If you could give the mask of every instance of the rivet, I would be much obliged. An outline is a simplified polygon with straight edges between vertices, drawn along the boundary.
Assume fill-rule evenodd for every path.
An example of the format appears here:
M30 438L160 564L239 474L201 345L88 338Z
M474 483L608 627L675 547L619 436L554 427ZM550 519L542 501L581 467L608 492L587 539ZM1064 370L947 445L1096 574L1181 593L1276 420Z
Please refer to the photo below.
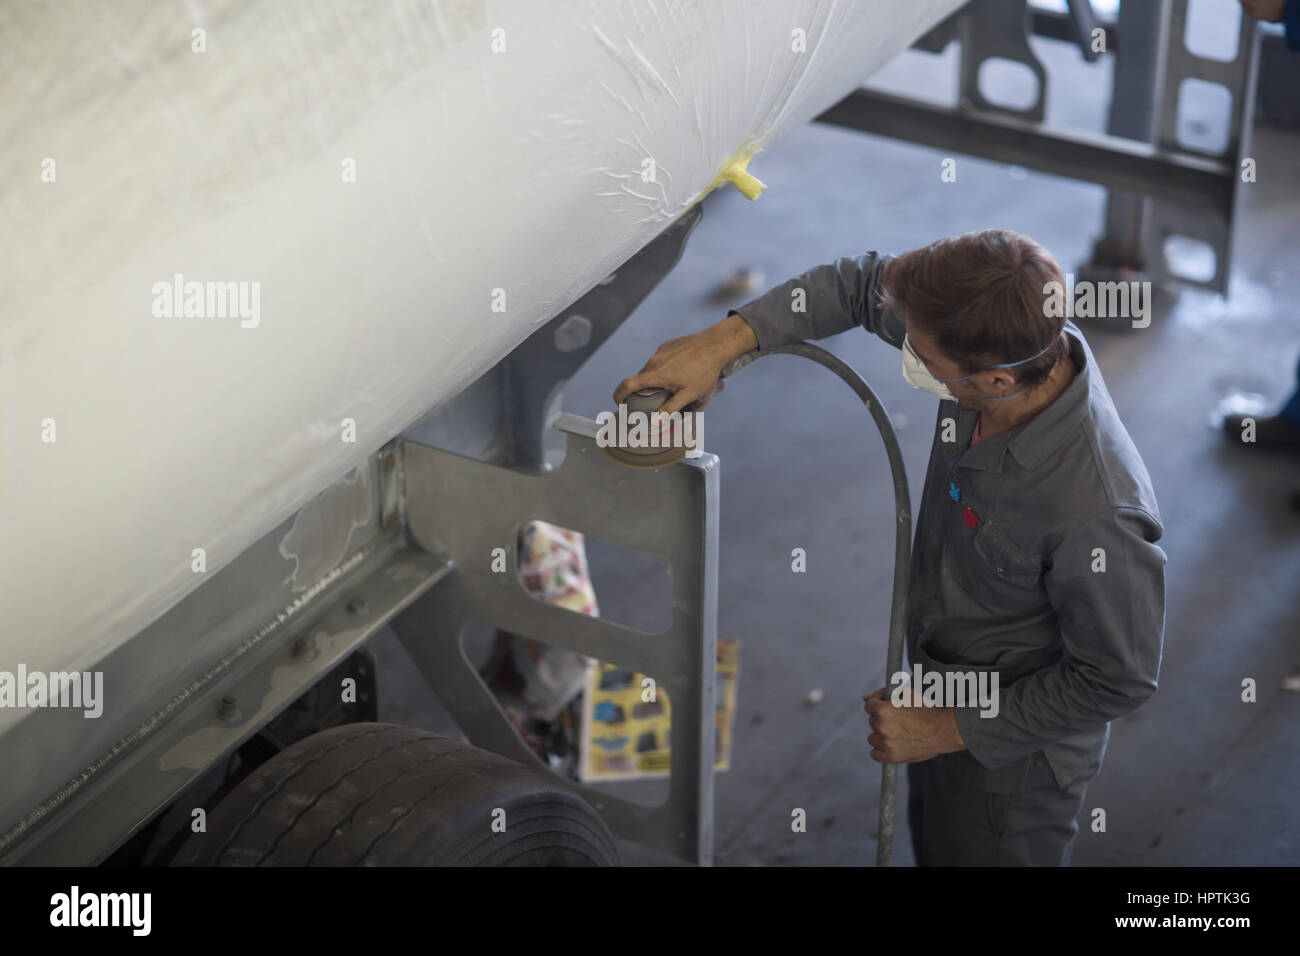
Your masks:
M364 598L358 597L353 597L346 603L346 608L349 613L356 614L364 612L367 607L367 603Z

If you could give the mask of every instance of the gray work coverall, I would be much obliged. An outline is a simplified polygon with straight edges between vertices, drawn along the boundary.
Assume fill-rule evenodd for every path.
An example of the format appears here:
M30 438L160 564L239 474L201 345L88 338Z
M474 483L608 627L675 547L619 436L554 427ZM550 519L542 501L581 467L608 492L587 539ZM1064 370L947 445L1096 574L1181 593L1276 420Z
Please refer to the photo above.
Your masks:
M998 715L984 718L975 706L956 708L957 723L967 749L909 765L909 818L917 862L922 865L1067 865L1078 829L1076 820L1088 783L1101 767L1111 720L1135 709L1156 691L1163 641L1166 555L1156 543L1163 531L1149 475L1116 411L1083 333L1068 320L1065 326L1078 375L1054 401L1025 424L970 445L977 414L941 400L914 540L906 631L909 661L930 671L998 672L1000 689ZM754 330L760 349L826 337L859 325L901 349L906 317L879 306L880 272L889 257L872 252L813 268L735 310ZM943 441L945 419L955 421L955 440ZM950 495L950 475L961 500Z

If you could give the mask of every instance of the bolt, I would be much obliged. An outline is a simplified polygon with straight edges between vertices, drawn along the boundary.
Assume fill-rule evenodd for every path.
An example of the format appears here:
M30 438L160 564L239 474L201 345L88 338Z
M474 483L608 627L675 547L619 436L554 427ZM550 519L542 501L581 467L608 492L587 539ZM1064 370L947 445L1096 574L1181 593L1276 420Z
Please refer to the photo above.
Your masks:
M367 607L367 603L364 598L358 597L353 597L346 603L346 608L349 613L355 614L359 614L365 611Z
M317 649L315 640L310 636L303 634L298 637L294 644L291 652L293 657L302 660L311 660L316 658L319 654Z
M230 695L224 695L221 700L217 715L219 719L225 722L232 723L238 722L243 717L237 706L236 699Z
M554 346L560 353L568 353L584 347L590 343L593 328L591 320L581 315L574 314L567 317L554 333Z

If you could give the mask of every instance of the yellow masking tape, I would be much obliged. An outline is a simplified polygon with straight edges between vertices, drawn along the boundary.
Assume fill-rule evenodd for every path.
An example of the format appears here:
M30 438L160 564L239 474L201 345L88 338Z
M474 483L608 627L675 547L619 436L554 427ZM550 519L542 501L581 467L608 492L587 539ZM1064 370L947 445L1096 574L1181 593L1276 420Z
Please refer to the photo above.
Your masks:
M767 186L745 170L745 164L735 163L728 166L724 171L725 178L736 186L747 199L755 200Z
M767 186L747 171L747 166L759 146L755 145L747 149L743 147L724 165L721 171L706 191L707 192L724 183L731 182L747 199L755 200Z
M747 148L743 146L725 163L722 169L714 179L673 221L689 209L693 207L716 188L725 183L732 183L747 199L754 200L767 188L765 184L747 171L748 164L761 144L757 143Z

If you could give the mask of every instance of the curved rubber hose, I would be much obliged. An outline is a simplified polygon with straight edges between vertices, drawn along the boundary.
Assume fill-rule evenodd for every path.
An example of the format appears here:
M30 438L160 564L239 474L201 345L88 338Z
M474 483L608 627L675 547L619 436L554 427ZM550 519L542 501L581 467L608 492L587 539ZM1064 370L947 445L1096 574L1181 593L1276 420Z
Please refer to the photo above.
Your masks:
M884 442L892 474L896 511L896 545L885 682L887 687L892 676L902 670L907 594L909 580L912 525L909 490L902 458L894 428L883 406L865 380L849 365L827 350L806 341L790 345L751 351L733 360L722 370L721 377L725 378L764 356L783 353L803 356L831 370L848 385L868 408ZM882 766L877 866L890 866L892 861L898 764L888 763Z

